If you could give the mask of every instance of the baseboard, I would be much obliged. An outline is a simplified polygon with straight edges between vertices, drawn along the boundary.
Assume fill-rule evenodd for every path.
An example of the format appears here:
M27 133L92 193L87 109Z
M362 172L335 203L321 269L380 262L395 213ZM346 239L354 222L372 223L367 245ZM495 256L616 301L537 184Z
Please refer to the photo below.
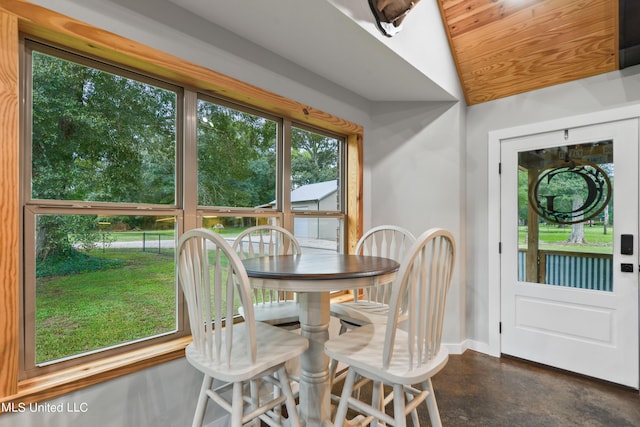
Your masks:
M491 350L490 346L488 343L472 340L466 340L466 348L471 350L492 356L496 357L500 357L500 354L494 354Z
M448 349L450 354L463 354L467 350L471 350L493 356L499 357L499 354L493 354L490 350L489 344L473 340L465 340L459 343L442 343Z

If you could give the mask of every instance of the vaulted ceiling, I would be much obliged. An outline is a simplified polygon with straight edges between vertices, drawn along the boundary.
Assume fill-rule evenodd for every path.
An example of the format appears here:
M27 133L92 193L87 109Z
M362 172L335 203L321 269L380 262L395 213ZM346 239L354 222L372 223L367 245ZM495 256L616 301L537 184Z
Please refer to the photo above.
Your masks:
M619 68L619 31L618 0L438 0L454 58L467 103L471 105L616 70ZM620 3L621 13L640 1L631 0L627 6L625 0ZM640 19L635 6L635 27ZM631 31L632 26L628 25L626 31Z
M385 37L378 34L367 0L337 0L294 2L287 0L235 0L231 2L219 0L165 0L225 29L367 99L374 101L445 101L455 99L451 87L443 88L432 70L440 64L429 57L418 66L415 58L407 59L395 49L407 40L418 41L423 57L434 42L420 30L432 27L439 8L442 19L464 96L468 106L617 70L640 62L640 0L421 0L405 21L405 27L400 34L384 42ZM111 0L130 8L140 2L146 4L153 0ZM144 14L153 13L153 9L146 8Z

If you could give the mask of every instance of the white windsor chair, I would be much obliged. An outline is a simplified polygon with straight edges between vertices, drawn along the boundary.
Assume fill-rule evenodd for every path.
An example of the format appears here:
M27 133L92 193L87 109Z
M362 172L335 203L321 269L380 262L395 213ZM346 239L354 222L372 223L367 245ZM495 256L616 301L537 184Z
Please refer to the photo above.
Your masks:
M186 347L186 360L205 375L196 405L193 426L202 426L208 399L212 400L229 413L231 427L239 427L253 421L253 426L259 426L259 419L271 425L279 425L280 415L276 411L285 403L287 408L289 425L298 426L299 421L295 406L295 400L285 368L285 362L302 354L308 347L308 341L297 334L263 323L255 321L248 277L239 257L222 237L206 229L195 229L185 233L179 240L177 255L178 278L186 299L193 342ZM264 382L277 385L283 394L273 397L270 390L267 398L263 399L258 386ZM244 322L234 323L235 306L239 303L244 309Z
M278 255L297 255L302 253L300 246L294 235L282 227L271 225L259 225L247 229L237 236L233 244L234 249L241 259ZM290 293L273 290L259 289L254 289L254 312L256 320L287 329L291 330L300 328L299 317L299 305L296 299Z
M415 410L421 402L426 401L432 426L440 426L441 422L433 389L431 378L445 366L448 360L448 351L441 343L446 296L451 282L455 260L455 242L451 232L438 228L431 228L418 237L403 261L393 286L387 324L368 324L331 339L325 343L325 351L328 356L349 366L339 405L336 412L335 425L344 425L348 406L367 417L359 423L375 423L379 421L395 426L405 426L407 414L411 414L414 426L419 424ZM368 404L359 400L357 390L373 380L372 402ZM384 412L391 398L393 400L394 418ZM383 385L391 386L393 390L388 396L384 396ZM415 388L414 384L422 384L422 390ZM362 378L356 383L356 377Z
M331 304L331 316L340 319L340 329L339 334L343 334L348 330L372 323L386 324L389 307L389 301L391 293L391 284L372 287L353 290L354 301L350 302ZM415 241L415 236L404 228L392 225L382 225L370 229L361 237L356 246L355 254L378 256L392 259L400 263L411 246ZM342 376L336 378L337 361L332 360L330 366L330 376L331 384L343 378Z

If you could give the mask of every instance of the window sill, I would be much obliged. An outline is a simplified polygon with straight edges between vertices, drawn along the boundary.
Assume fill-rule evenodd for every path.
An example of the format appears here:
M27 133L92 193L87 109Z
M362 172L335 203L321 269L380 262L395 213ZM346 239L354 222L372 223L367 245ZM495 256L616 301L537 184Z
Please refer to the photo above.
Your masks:
M12 402L16 404L30 404L50 399L93 385L163 363L183 357L185 348L191 341L191 335L163 343L154 345L97 361L91 362L53 373L39 376L19 382L18 387L18 393L0 399L1 403Z

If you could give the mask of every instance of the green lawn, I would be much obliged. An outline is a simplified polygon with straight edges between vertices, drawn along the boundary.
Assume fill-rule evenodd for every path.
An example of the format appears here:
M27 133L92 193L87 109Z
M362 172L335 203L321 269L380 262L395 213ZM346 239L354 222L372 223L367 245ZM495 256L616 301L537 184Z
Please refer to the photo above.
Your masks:
M114 247L90 252L92 257L111 260L120 260L125 263L109 269L38 278L36 289L36 363L46 362L170 332L176 330L176 297L174 251L164 247L161 253L143 251L139 248L128 249Z
M155 254L132 249L119 249L115 251L109 250L105 253L95 252L96 257L114 258L125 260L127 265L115 269L43 278L38 279L36 293L36 358L38 363L98 349L108 345L113 345L175 330L175 287L173 254Z
M586 243L580 245L566 243L571 233L571 226L566 226L562 227L547 225L540 225L539 234L540 249L581 252L604 253L612 253L613 247L613 227L607 227L606 234L602 225L584 227ZM526 240L527 226L519 226L519 248L526 248Z

